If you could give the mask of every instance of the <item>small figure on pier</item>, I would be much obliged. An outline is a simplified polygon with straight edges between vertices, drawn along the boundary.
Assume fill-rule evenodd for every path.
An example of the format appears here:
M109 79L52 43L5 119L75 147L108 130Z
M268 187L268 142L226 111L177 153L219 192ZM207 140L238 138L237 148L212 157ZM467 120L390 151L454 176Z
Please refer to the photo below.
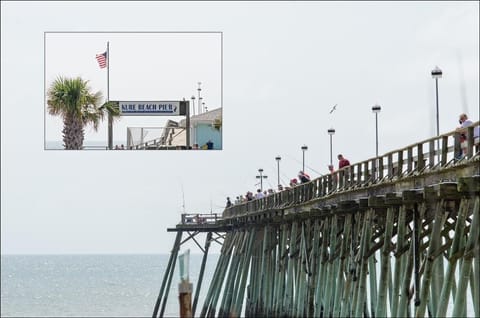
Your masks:
M284 190L282 185L280 183L278 186L278 190L279 192Z
M208 140L207 144L206 142L207 148L208 150L212 150L213 148L213 142L210 140Z
M465 155L466 155L467 152L466 145L465 141L467 140L467 134L466 136L467 131L467 127L473 124L472 120L468 118L467 114L463 113L459 115L459 122L460 126L455 130L460 134L460 138L459 142L460 142L462 148L462 152L458 154L459 159L460 158ZM480 128L480 126L477 126L474 130L474 144L478 146L479 142Z
M337 159L338 157L339 163L339 169L344 168L342 167L350 166L350 163L348 159L344 158L342 154L338 154Z
M246 200L248 201L252 201L253 199L253 193L249 191L246 193Z
M231 207L229 206L233 206L232 205L231 201L229 197L227 197L227 199L226 208Z
M298 182L296 178L292 179L290 181L290 187L294 187L298 185Z
M298 178L300 179L301 183L306 183L310 181L310 176L302 171L299 171Z
M257 194L255 196L256 199L260 199L265 197L266 196L262 193L261 189L257 189Z
M335 170L334 171L334 166L332 165L328 165L328 168L331 174L334 174Z

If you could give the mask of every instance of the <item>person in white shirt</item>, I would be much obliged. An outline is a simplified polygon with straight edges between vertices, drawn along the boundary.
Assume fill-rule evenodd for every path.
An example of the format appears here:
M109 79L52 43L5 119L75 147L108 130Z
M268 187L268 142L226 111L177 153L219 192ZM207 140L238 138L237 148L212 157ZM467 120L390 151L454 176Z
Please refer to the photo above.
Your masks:
M467 150L466 148L466 144L467 136L466 138L467 131L467 127L472 125L473 124L472 120L468 119L468 116L464 113L463 113L459 115L459 122L461 126L456 129L457 132L460 133L460 141L462 149L463 155L466 155ZM474 128L474 146L475 144L478 148L479 141L480 131L480 126L478 126Z
M266 196L262 193L261 189L257 189L257 192L255 196L256 199L260 199L265 197Z

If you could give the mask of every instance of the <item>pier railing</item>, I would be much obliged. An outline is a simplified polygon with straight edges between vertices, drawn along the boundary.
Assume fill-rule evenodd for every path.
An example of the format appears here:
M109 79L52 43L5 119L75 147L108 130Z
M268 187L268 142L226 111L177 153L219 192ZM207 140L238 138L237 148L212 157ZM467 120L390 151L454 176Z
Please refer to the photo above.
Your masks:
M374 157L351 165L338 170L333 173L324 175L309 182L269 195L264 198L237 204L225 209L222 217L226 218L243 214L250 212L276 208L283 208L338 193L395 181L399 179L435 171L442 168L454 165L458 165L467 160L480 157L479 138L474 138L474 130L479 128L479 121L466 128L466 142L460 143L460 132L454 131L421 141L403 148L388 152L378 157Z
M187 214L185 213L181 215L181 224L186 224L184 225L193 224L215 224L220 218L220 217L217 213L207 214Z

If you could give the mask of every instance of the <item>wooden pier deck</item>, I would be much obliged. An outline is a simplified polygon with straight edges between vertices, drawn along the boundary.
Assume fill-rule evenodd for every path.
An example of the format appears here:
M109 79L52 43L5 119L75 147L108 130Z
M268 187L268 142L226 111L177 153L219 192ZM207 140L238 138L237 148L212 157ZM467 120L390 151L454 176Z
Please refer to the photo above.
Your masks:
M480 152L474 142L472 126L468 131L467 154L462 160L455 159L454 154L459 152L461 147L455 132L426 140L350 166L297 187L226 209L221 217L209 215L184 215L179 225L167 230L178 232L153 315L163 316L176 258L181 244L193 238L204 254L192 310L195 316L209 246L212 241L222 243L221 253L203 305L197 313L200 317L236 317L240 316L255 317L369 317L480 316L480 198ZM204 248L194 238L201 233L207 233ZM183 232L189 235L182 241ZM436 149L437 139L441 147Z

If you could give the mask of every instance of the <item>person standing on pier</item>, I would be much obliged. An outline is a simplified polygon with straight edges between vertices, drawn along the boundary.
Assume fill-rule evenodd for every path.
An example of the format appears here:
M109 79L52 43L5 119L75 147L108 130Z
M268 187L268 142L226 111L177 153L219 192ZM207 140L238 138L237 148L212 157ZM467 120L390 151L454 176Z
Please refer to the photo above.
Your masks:
M231 201L229 197L227 197L227 199L226 208L231 207L229 206L233 206L232 205Z
M328 165L328 168L331 174L334 174L335 170L334 171L334 166L332 165Z
M300 171L298 175L299 180L300 178L301 183L306 183L310 181L310 176L307 174L303 172L305 171Z
M459 139L462 149L460 153L459 153L457 157L461 159L462 155L466 155L467 150L466 149L466 144L465 142L467 139L466 135L467 131L467 127L473 124L472 120L470 120L466 114L464 113L463 113L459 115L459 124L462 125L455 130L459 133L460 133L460 141ZM476 126L474 130L474 144L478 145L479 141L479 134L480 126Z
M342 154L338 154L337 159L338 157L339 163L339 169L342 169L343 167L350 166L350 163L348 159L344 158Z
M261 189L257 189L257 194L255 195L255 199L260 199L265 197L264 193L262 193Z

